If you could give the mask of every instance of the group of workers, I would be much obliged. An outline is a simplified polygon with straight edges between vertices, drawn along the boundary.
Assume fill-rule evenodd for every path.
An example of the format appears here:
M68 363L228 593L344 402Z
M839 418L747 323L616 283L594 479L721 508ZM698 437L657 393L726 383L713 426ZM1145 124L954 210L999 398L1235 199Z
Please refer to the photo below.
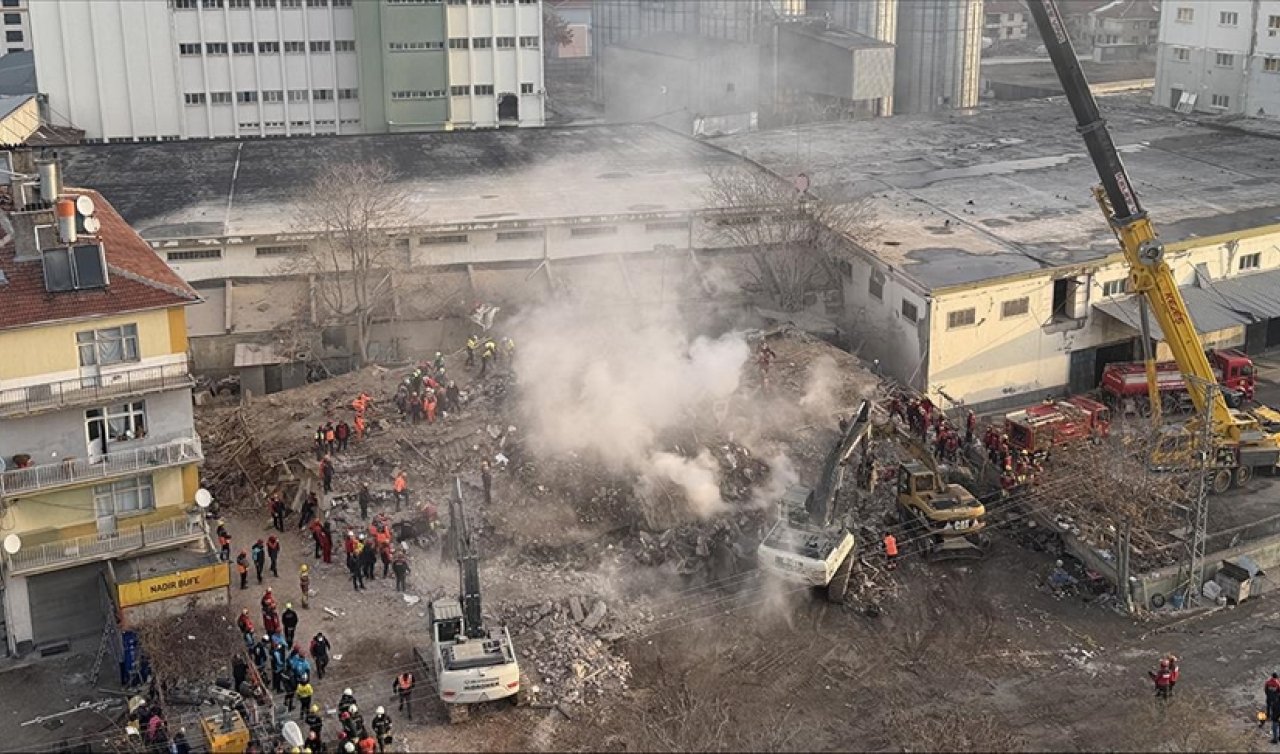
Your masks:
M480 370L479 377L485 377L489 368L501 357L505 357L509 363L514 360L515 350L515 341L509 337L501 337L501 344L492 336L479 337L473 334L468 337L465 345L466 359L464 366L469 370L474 367L478 355L480 362Z
M448 378L442 352L436 352L434 360L420 364L401 381L394 397L394 402L402 416L406 416L411 423L415 424L425 419L428 423L434 423L439 412L447 413L458 410L461 406L461 392L454 380Z

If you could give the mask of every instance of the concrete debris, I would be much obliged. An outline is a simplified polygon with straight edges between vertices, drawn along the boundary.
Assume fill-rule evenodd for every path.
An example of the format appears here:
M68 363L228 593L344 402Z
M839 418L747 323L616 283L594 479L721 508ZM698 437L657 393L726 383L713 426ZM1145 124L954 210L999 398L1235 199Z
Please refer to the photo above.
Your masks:
M597 601L590 613L582 623L583 627L589 630L595 630L606 616L607 610L606 604L602 601Z
M500 621L518 638L516 643L523 669L531 679L537 678L536 691L531 689L536 702L567 705L590 703L610 693L626 690L631 677L630 662L615 653L596 630L609 623L607 603L599 599L580 625L571 606L576 603L581 611L582 598L575 596L563 603L550 602L535 606L507 604L497 606Z

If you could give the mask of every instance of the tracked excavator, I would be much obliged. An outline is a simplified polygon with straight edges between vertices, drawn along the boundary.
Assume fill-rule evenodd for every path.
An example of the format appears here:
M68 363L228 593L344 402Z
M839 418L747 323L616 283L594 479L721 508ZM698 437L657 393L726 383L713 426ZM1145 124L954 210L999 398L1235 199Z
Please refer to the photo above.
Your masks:
M842 485L850 456L867 438L870 428L870 401L863 400L857 412L844 426L837 442L827 455L817 489L793 485L782 496L779 519L758 547L758 562L764 571L783 581L801 586L807 585L833 602L841 603L846 595L856 539L850 529L836 520L834 509L837 495Z
M1207 456L1210 486L1217 494L1247 484L1256 471L1274 472L1280 459L1280 412L1262 405L1247 411L1230 407L1222 390L1216 389L1217 379L1166 258L1165 249L1132 184L1079 63L1062 16L1055 0L1026 0L1029 9L1054 66L1101 184L1093 193L1121 247L1130 270L1131 289L1142 296L1141 315L1145 370L1151 406L1160 406L1159 383L1147 323L1147 308L1155 315L1199 416L1209 416L1210 428L1197 418L1171 428L1153 453L1152 462L1158 468L1182 470L1199 467L1197 438L1207 429L1213 434L1213 449Z
M905 532L905 542L932 561L967 559L972 560L984 558L989 545L984 529L985 506L963 485L948 482L928 451L913 445L916 459L901 462L897 471L897 517Z

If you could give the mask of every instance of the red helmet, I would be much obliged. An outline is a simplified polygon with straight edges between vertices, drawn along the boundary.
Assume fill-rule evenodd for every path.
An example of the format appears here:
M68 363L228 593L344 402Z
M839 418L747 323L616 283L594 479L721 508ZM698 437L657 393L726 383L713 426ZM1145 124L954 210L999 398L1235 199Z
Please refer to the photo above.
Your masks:
M1161 669L1167 669L1170 663L1168 659L1161 659L1159 665Z

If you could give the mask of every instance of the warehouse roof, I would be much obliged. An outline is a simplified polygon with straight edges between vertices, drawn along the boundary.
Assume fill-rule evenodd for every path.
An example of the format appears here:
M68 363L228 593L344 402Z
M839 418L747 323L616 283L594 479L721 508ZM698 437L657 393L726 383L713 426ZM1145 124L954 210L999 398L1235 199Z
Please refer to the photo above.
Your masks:
M863 244L870 253L932 290L1048 268L1095 261L1119 250L1090 192L1097 179L1065 99L1053 99L991 104L977 110L806 126L716 138L714 144L754 159L784 175L808 173L814 194L832 200L871 201L879 223L873 239ZM1145 103L1145 95L1124 94L1098 98L1142 201L1167 242L1280 223L1280 147L1275 138L1203 122Z
M739 160L720 150L649 124L377 135L92 145L59 150L68 180L97 187L148 240L255 235L297 232L289 218L324 166L337 162L382 160L393 169L410 198L403 226L414 227L692 210L701 207L709 168Z

